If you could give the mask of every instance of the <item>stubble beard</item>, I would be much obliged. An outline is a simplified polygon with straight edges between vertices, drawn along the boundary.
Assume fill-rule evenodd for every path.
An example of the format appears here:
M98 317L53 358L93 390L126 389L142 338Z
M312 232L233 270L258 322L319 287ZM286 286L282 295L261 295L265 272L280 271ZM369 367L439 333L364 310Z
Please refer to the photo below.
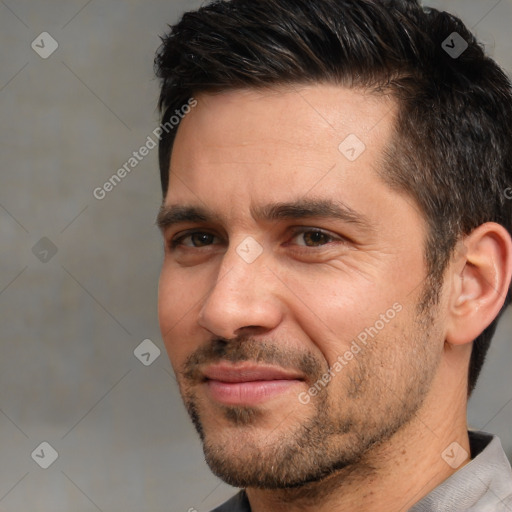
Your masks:
M396 339L379 339L380 334L329 383L307 406L300 403L297 396L291 395L296 402L288 416L296 417L295 411L304 418L290 423L278 412L273 430L258 433L258 425L264 420L268 426L268 413L257 407L222 407L220 415L226 428L221 430L209 427L202 417L201 402L193 390L181 390L185 405L202 441L206 461L213 473L230 485L242 488L250 487L269 490L307 488L343 470L349 471L357 469L371 472L375 469L365 462L365 456L375 447L384 443L412 420L423 403L436 372L440 358L428 344L433 315L431 306L418 315L415 328L401 336L408 336L407 356L401 359L399 368L383 368L380 346L384 341L387 346L397 343ZM231 352L242 360L247 354L245 348L249 346L241 343ZM318 360L308 367L317 374L315 380L326 371ZM403 340L399 345L405 349Z

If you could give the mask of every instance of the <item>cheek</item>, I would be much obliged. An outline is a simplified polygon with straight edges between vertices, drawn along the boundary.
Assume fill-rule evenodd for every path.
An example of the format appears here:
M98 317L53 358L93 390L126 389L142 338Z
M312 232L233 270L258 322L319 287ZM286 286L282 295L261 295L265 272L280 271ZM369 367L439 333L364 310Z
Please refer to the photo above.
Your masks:
M345 276L345 278L327 276L317 276L309 282L296 283L292 286L297 290L302 302L312 314L308 315L309 321L304 321L305 317L296 315L296 319L308 336L318 348L329 365L345 355L347 360L351 360L358 348L354 346L354 341L363 347L378 335L385 335L395 331L403 319L404 295L398 288L392 288L390 283L383 283L376 279L368 279L368 276Z
M203 291L197 287L200 282L183 278L182 272L171 271L170 265L163 264L160 277L158 291L158 316L162 337L169 356L173 365L185 357L190 351L190 346L182 341L192 339L190 335L195 312L199 306L198 301L203 295Z
M174 318L177 312L174 306L176 301L175 296L175 288L172 282L172 276L168 268L164 263L160 275L158 289L158 316L164 342L167 337L166 334L174 323Z

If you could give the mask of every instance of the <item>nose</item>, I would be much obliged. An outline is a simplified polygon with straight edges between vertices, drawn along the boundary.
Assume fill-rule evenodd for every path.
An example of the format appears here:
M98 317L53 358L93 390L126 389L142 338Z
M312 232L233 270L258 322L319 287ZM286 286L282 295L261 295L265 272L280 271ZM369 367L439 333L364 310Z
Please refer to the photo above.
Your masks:
M255 261L245 260L235 248L230 246L223 257L216 279L200 310L198 324L216 336L231 339L241 334L240 331L248 329L262 331L270 330L278 325L282 317L282 305L276 293L276 278L266 264L267 259L264 251Z

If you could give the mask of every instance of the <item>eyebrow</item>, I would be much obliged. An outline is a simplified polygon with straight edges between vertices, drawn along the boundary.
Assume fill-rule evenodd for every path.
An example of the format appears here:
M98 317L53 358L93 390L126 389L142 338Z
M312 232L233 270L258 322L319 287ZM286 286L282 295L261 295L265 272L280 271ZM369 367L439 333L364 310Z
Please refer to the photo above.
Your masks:
M334 219L353 224L366 231L373 231L373 226L369 219L361 213L357 212L342 202L324 199L308 200L300 199L292 202L281 202L253 207L249 210L254 219L267 221L290 220L295 220L307 218L317 218ZM162 230L166 229L177 224L189 222L214 222L221 223L220 216L201 206L187 205L162 205L157 217L156 224Z

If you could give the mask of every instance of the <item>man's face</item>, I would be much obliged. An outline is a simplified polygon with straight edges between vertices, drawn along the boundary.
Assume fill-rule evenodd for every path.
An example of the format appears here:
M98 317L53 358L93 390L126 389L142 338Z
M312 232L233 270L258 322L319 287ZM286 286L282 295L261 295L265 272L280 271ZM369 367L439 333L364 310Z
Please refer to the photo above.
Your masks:
M187 408L202 439L208 464L215 473L234 486L272 488L294 486L321 479L334 470L358 461L373 446L389 438L418 412L435 376L443 348L442 328L431 311L418 314L426 270L424 258L425 223L411 199L390 189L378 175L385 143L391 139L395 107L389 100L338 87L321 85L261 92L249 90L198 96L198 104L180 125L171 160L169 190L161 216L166 246L159 291L159 316L163 338Z

